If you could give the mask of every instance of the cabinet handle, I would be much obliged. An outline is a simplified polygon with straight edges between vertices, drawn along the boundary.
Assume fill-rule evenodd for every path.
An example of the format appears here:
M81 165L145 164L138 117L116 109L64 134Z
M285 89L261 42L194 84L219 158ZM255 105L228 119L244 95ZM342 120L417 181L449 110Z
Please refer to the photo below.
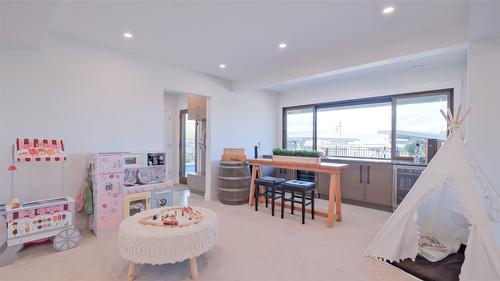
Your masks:
M370 165L367 165L367 184L370 184Z
M363 183L362 170L362 165L359 166L360 176L359 177L360 183Z

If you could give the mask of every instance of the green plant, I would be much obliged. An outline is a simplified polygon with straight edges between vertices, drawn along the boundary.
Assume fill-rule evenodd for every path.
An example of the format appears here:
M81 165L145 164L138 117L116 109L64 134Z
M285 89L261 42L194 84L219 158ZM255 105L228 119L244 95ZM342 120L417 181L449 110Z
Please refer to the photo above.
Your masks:
M291 150L279 148L275 148L274 150L273 148L273 155L289 156L306 157L317 158L321 156L320 152L311 150Z
M407 151L409 155L415 155L416 147L416 143L412 143L414 142L410 143L409 143L404 146L404 150L406 150Z

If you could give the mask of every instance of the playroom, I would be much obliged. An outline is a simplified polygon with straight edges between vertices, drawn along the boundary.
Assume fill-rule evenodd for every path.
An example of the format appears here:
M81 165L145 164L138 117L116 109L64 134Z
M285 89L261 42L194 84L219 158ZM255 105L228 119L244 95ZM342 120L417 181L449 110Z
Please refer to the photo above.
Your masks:
M495 118L500 99L500 4L496 1L235 1L26 1L2 0L0 10L0 280L58 281L63 280L142 280L273 281L374 280L489 281L500 280L500 175L498 169L500 130Z

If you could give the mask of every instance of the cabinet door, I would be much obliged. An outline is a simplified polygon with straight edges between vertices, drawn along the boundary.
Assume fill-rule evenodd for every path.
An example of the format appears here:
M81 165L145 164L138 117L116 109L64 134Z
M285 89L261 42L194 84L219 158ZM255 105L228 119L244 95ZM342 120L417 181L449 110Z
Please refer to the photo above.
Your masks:
M365 179L364 170L364 164L360 163L353 162L349 162L347 167L346 167L341 175L341 192L342 198L359 201L364 201L365 197L364 190L364 183Z
M329 191L329 176L328 174L320 173L316 173L317 176L316 181L317 187L317 191L320 195L320 198L323 199L328 199Z
M191 120L201 120L206 119L206 98L201 96L189 95L187 100L188 104L188 119Z
M99 176L98 186L94 187L97 194L97 200L95 208L97 208L98 231L103 232L118 229L122 219L122 174L105 174Z
M286 178L287 176L287 170L285 169L279 168L275 168L274 171L274 175L275 177Z
M368 202L386 206L392 206L392 166L387 164L374 164L370 163L366 165L365 174L365 201Z

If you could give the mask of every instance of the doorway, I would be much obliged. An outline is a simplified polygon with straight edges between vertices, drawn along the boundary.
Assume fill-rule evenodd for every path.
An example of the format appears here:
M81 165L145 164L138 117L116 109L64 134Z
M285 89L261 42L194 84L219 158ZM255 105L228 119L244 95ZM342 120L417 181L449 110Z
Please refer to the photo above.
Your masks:
M179 145L179 182L183 184L187 184L187 177L189 173L197 173L197 140L197 122L194 120L189 120L188 111L189 110L185 109L180 111L179 118L180 122Z

